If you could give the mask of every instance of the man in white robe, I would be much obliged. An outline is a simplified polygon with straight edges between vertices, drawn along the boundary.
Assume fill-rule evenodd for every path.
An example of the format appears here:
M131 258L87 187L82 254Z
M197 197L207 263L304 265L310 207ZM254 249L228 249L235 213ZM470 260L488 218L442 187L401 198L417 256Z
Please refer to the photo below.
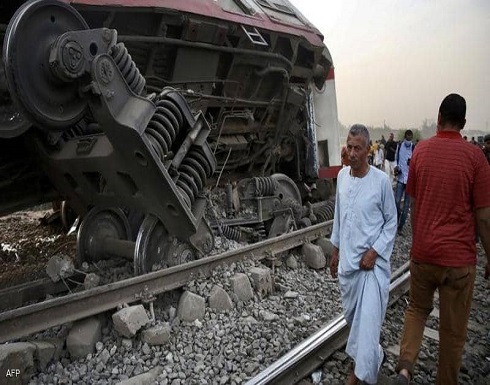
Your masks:
M369 166L367 160L369 149L369 132L364 125L353 125L350 130L347 140L347 148L350 166L343 168L338 175L334 221L331 239L334 249L330 264L330 270L333 277L339 277L339 281L345 318L350 327L350 332L345 352L354 360L354 368L347 381L347 385L355 385L361 381L375 385L384 354L379 342L382 324L384 319L388 302L391 270L390 260L397 228L397 212L391 182L386 174L377 168Z

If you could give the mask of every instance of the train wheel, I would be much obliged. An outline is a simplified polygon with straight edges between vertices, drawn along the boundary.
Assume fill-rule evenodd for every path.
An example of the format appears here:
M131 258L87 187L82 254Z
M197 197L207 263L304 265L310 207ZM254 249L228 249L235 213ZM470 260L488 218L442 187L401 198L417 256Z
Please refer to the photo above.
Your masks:
M87 101L80 97L77 82L63 83L56 81L50 71L49 55L51 45L56 41L58 37L69 31L88 29L88 25L82 17L74 8L63 2L52 0L34 0L25 3L19 7L9 23L4 40L3 58L5 65L5 76L12 99L21 110L23 116L43 129L61 131L71 126L80 120L85 113ZM22 130L16 129L11 134L19 134Z
M148 214L145 218L140 228L136 242L134 257L134 271L136 275L147 273L152 271L154 267L162 268L169 267L194 260L196 257L196 253L193 247L188 243L179 241L178 239L170 235L159 219L153 215Z
M287 176L283 174L273 174L270 178L278 185L276 194L278 194L279 198L282 199L286 197L290 197L297 201L302 206L302 201L300 192L298 188L292 179Z
M94 207L84 218L78 232L77 239L77 244L76 257L79 264L86 262L93 262L104 259L108 259L112 255L104 246L106 239L117 240L121 240L125 241L131 239L131 230L126 216L122 210L118 208L104 208Z

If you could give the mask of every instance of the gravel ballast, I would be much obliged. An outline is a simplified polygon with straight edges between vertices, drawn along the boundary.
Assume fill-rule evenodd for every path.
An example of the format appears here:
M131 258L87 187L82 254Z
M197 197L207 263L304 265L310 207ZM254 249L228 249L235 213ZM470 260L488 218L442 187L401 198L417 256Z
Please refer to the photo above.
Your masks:
M239 272L251 276L250 270L254 267L270 268L270 264L249 260L216 269L210 278L197 278L181 290L160 296L154 304L155 319L132 338L124 337L113 328L110 312L104 316L101 340L96 343L94 352L76 360L64 348L59 359L49 362L46 367L31 378L30 384L115 384L153 370L151 384L242 384L272 363L336 316L341 311L339 298L338 281L332 279L327 269L314 270L306 266L298 249L281 259L281 265L273 268L273 293L262 297L255 291L252 300L241 302L233 295L232 278ZM488 281L483 280L484 252L479 247L479 261L471 321L481 327L470 329L463 364L460 384L484 384L490 372L490 338L488 322ZM351 362L343 351L338 351L313 378L307 378L307 383L335 384L343 384ZM425 338L414 380L416 384L434 384L437 344ZM177 316L178 300L185 290L205 298L206 302L204 318L191 322L183 322ZM384 348L398 344L402 327L406 297L388 311L382 334ZM411 239L407 227L405 236L397 236L392 261L393 271L407 261ZM208 298L216 284L230 295L234 307L230 310L217 311L209 307ZM169 327L169 338L161 345L151 345L143 341L143 330L157 326ZM61 326L33 336L30 340L56 337L65 339L72 324ZM131 270L129 265L101 272L101 284L124 276ZM394 354L388 353L388 362L383 369L384 374L391 376L397 359ZM218 239L215 253L226 249L240 247L237 243ZM437 319L430 319L428 325L437 329ZM146 309L151 319L148 305Z

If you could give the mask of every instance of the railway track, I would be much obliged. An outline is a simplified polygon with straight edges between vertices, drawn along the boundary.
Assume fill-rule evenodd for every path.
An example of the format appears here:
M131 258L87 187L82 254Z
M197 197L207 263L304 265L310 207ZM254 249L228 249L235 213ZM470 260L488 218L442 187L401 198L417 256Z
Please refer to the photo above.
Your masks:
M263 371L247 382L246 385L263 385L268 384L281 385L285 385L297 383L324 363L327 359L347 342L348 332L348 326L343 315L339 315L326 325L301 343ZM390 295L389 306L395 302L409 290L409 263L407 262L392 274L390 289Z
M77 384L82 378L84 383L101 383L114 384L129 377L135 376L158 365L166 368L164 373L157 376L160 383L171 383L178 378L185 379L185 383L218 383L242 384L256 379L259 371L263 371L294 348L301 345L323 325L332 324L339 313L337 281L330 279L327 270L312 270L303 265L295 270L284 263L285 258L281 258L284 264L276 269L274 274L275 290L272 295L245 303L236 302L233 311L222 313L206 308L206 315L196 323L182 323L168 315L177 302L154 302L157 323L169 322L171 326L171 342L155 347L143 345L139 334L132 339L129 351L121 342L120 335L108 326L96 351L88 358L66 360L67 351L62 361L55 361L46 368L40 370L33 379L39 383L51 383L58 378L70 379ZM481 310L474 314L475 327L471 328L461 376L461 384L474 385L487 385L488 365L485 352L488 330L484 321L487 285L480 270L482 283L477 286L476 297ZM292 379L301 379L301 372L305 373L301 384L317 383L313 379L321 379L320 384L339 384L344 382L348 372L350 361L341 347L336 350L313 352L310 357L324 358L323 364L313 360L303 370L299 364L292 368L286 383L293 383ZM394 306L389 307L384 327L382 344L388 354L388 363L383 368L379 384L389 384L398 355L398 346L406 303L403 296ZM261 257L258 252L254 252L255 261L224 264L213 271L210 277L198 276L186 285L186 289L205 298L215 284L229 290L228 278L250 266L259 266L264 263L257 262ZM437 340L426 338L414 383L428 385L434 382L435 373L434 364L437 360ZM396 245L391 266L396 268L406 262L410 239L397 237ZM67 329L63 327L36 334L33 341L54 337L64 339ZM117 349L117 353L102 367L96 368L103 356L102 351L112 351ZM275 321L264 320L260 314L265 309L277 315ZM437 330L436 313L428 324L429 329ZM399 297L392 290L391 301ZM129 369L140 364L143 366L135 371ZM297 293L298 297L289 296L290 290ZM90 374L84 374L88 365ZM338 346L343 346L341 337ZM295 250L290 256L297 255Z
M258 260L268 257L273 257L278 254L327 235L330 230L332 222L328 221L238 249L166 269L112 283L81 292L71 294L0 313L0 343L19 338L59 325L81 319L113 309L124 303L131 303L139 301L150 302L159 294L170 291L183 286L195 277L202 275L208 276L214 268L222 264L228 264L248 258Z

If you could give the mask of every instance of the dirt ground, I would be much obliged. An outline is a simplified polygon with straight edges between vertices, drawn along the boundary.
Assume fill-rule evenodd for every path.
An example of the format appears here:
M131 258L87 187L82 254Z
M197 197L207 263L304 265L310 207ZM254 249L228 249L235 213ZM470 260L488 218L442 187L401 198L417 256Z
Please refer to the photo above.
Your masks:
M46 223L53 210L38 210L36 211L22 211L0 218L0 288L3 288L36 279L46 277L45 268L47 261L56 254L63 254L74 258L76 247L76 233L68 236L63 231L59 220L51 218L51 223Z

